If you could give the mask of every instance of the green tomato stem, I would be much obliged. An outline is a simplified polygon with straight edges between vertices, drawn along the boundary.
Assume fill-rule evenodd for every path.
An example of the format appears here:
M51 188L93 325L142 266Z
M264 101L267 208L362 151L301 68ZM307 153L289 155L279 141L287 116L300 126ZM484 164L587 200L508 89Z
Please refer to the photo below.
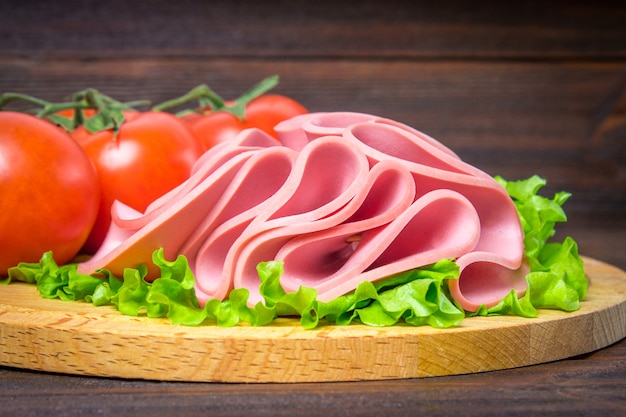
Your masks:
M203 84L194 88L184 95L180 97L169 100L152 107L152 111L162 111L174 107L182 105L190 101L197 100L202 107L208 106L217 111L225 106L223 99L207 86Z
M24 94L8 92L0 96L0 109L10 102L19 100L34 105L36 109L30 109L26 111L40 118L44 118L62 127L69 132L73 131L77 126L85 125L86 129L91 133L110 128L117 131L124 120L122 110L129 110L139 106L149 104L149 101L142 100L122 103L103 94L94 89L87 89L74 94L71 102L55 103ZM97 114L86 119L83 110L92 108L97 110ZM69 117L62 116L56 113L69 109L74 110L74 117Z
M17 93L8 92L3 94L0 98L0 108L4 107L7 104L12 101L20 100L39 107L49 107L52 103L46 101L38 98L23 94Z
M254 86L248 91L243 94L238 98L237 98L232 106L226 106L223 110L231 113L241 120L245 119L245 108L251 101L275 87L279 81L278 75L273 75L266 78Z
M115 138L120 127L125 120L123 110L131 110L138 106L148 104L148 101L142 100L125 103L120 102L110 97L99 92L98 90L90 88L74 94L74 101L82 104L81 109L93 108L97 110L96 114L86 119L82 111L75 111L74 121L76 125L83 125L88 132L92 133L96 133L104 130L113 129Z
M245 108L249 102L270 90L278 84L279 78L276 74L266 78L254 86L235 100L234 104L228 106L223 99L205 84L200 85L194 88L184 95L180 97L169 100L152 107L153 111L163 111L174 107L181 106L191 101L197 101L200 108L189 109L183 110L176 115L180 116L192 112L201 112L203 108L210 107L211 111L224 111L232 114L242 121L245 117Z

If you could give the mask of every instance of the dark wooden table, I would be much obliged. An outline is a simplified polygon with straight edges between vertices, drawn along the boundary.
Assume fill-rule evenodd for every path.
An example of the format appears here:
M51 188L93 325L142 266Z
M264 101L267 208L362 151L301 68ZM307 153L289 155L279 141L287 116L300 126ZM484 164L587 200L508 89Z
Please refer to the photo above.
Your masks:
M66 376L4 368L0 368L0 397L3 401L0 416L81 416L85 415L128 416L242 416L261 415L292 416L380 416L395 415L460 416L536 416L540 415L559 416L623 416L626 409L626 339L614 345L591 354L551 363L523 368L469 375L404 380L303 384L220 384L159 382Z
M614 2L522 2L514 7L506 2L334 1L142 1L0 1L0 92L15 91L57 101L90 86L121 100L147 99L157 103L181 94L204 82L227 98L233 98L265 76L278 73L282 80L275 92L292 96L313 111L350 110L377 114L405 122L444 142L465 159L492 174L515 180L537 174L547 179L546 194L566 189L574 194L565 207L570 220L559 228L556 238L573 235L582 253L626 269L623 245L626 240L626 8ZM626 415L626 340L614 345L588 355L536 366L481 374L398 381L282 385L243 385L133 381L51 374L0 367L0 415L184 415L428 415Z

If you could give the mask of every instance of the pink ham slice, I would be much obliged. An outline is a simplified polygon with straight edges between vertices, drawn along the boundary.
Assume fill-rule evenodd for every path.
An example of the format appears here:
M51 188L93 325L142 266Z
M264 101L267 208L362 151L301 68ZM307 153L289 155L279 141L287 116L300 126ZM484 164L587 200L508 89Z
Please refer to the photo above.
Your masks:
M375 123L393 126L405 130L416 138L418 142L423 142L445 153L458 159L458 156L450 149L435 139L409 126L393 120L373 115L354 112L342 112L324 113L320 112L300 115L280 123L275 127L275 131L279 134L281 142L286 146L299 150L308 142L316 138L323 136L341 136L345 128L356 124L367 123Z
M117 211L116 207L122 207L120 202L112 211L112 218L117 227L132 230L137 230L145 225L181 198L189 193L216 170L234 157L242 153L257 150L268 147L277 146L277 142L272 138L255 129L250 129L238 136L233 141L219 144L201 156L192 168L192 173L190 178L164 195L158 198L149 205L144 213L139 213L131 209L123 208Z
M288 138L287 142L294 143L296 147L304 146L306 142L327 134L341 134L352 140L356 140L361 150L367 154L372 164L391 158L397 160L411 170L415 176L417 193L422 194L438 188L452 188L468 196L481 214L482 230L481 248L489 251L508 250L508 254L491 260L514 270L519 263L520 254L523 249L516 215L511 202L507 195L489 175L474 167L461 161L457 156L439 142L424 134L398 122L370 115L358 113L315 113L299 116L275 128ZM522 292L525 287L525 279L515 278L515 288ZM502 296L513 287L505 285L497 289ZM471 270L479 270L478 266L474 265ZM490 262L484 266L493 269ZM498 214L508 218L497 218ZM469 307L470 301L464 301ZM460 299L462 293L457 292ZM492 210L492 206L498 209ZM470 291L464 291L469 295Z
M477 212L480 223L480 237L474 249L457 257L457 262L461 269L461 279L449 282L453 297L468 311L475 311L482 303L488 307L496 304L513 289L520 295L526 290L525 274L527 269L522 264L523 236L515 208L507 193L491 176L461 160L437 141L402 124L374 116L357 113L311 113L278 125L275 130L287 137L287 142L299 147L327 134L341 135L366 155L372 166L384 160L392 160L407 168L414 175L417 200L433 190L444 189L454 190L467 197ZM462 222L459 227L466 227Z
M258 295L258 278L256 274L256 267L259 262L272 260L280 247L289 237L299 234L327 228L345 221L357 207L360 201L354 198L366 188L369 168L366 158L351 145L335 137L325 137L304 147L298 157L292 174L283 187L263 208L232 245L224 261L224 274L232 280L235 287L245 287L251 290L251 302L261 301Z
M220 216L208 216L180 252L187 255L196 277L196 292L200 302L213 298L223 298L233 286L238 287L238 282L235 278L236 263L240 263L240 250L247 246L247 241L264 231L279 228L296 223L305 224L307 228L320 227L313 224L332 224L342 220L338 213L343 206L350 203L362 183L360 179L367 175L368 165L365 157L343 142L332 138L325 138L311 145L297 155L288 175L284 175L280 181L268 181L269 175L276 167L268 167L268 172L259 171L247 176L252 183L244 185L235 184L232 188L232 194L224 197L227 207L220 211ZM259 192L259 182L265 182L280 185L269 193L265 193L245 211L240 212L243 205ZM272 260L271 252L256 250L253 255L260 260ZM256 278L256 267L257 262L250 268ZM251 302L261 301L251 298ZM244 175L249 173L244 169Z
M256 265L264 259L281 259L280 253L293 246L293 241L326 233L330 231L343 232L345 241L363 231L387 225L406 211L413 200L412 179L409 172L394 164L385 163L375 167L370 171L361 171L358 190L349 189L333 198L334 202L350 197L349 202L342 206L341 201L332 207L323 211L315 210L295 216L279 217L272 216L270 221L259 223L253 228L248 229L243 235L246 240L245 245L236 246L231 251L231 260L234 264L233 279L236 287L244 287L251 290L251 301L260 301L258 290L259 282L256 273ZM330 253L322 265L299 276L280 281L286 289L295 289L303 282L310 282L315 289L328 275L319 280L313 279L321 269L328 270L343 260L345 255L338 255L335 250L336 244L327 240L323 244ZM302 265L312 262L313 252L303 251L297 255L307 255L298 262ZM326 298L332 298L343 293L331 290ZM283 227L271 227L274 222L283 223ZM285 207L279 207L277 212L286 214ZM356 276L367 267L362 264L361 271L352 275ZM346 243L344 247L350 250L351 244ZM293 267L298 268L294 262ZM289 222L284 221L289 218Z
M446 258L455 258L474 249L480 233L478 217L470 202L461 195L450 190L437 190L424 195L390 221L392 210L351 223L347 223L316 233L298 236L283 246L275 258L284 261L285 271L281 281L286 290L295 291L301 285L317 288L321 301L328 301L352 290L363 280L375 281L388 276L412 269L417 265L428 265ZM385 191L381 189L382 194L372 193L371 198L384 195ZM460 229L459 224L465 225Z
M206 215L206 208L214 206L224 191L251 154L242 154L232 159L215 171L210 181L204 182L180 199L175 201L156 215L132 216L133 210L118 202L111 209L116 212L112 217L112 223L102 245L90 260L78 265L78 273L91 273L104 268L121 277L125 268L145 264L149 269L148 278L156 278L159 271L151 262L153 252L163 246L166 258L174 258L187 238ZM120 226L118 218L133 218L144 225L136 229L127 227L130 220Z
M139 213L119 202L115 203L112 209L112 225L102 245L90 260L78 265L78 271L82 273L92 273L99 269L105 268L118 275L122 275L124 268L145 264L149 270L148 278L155 278L159 271L151 264L152 253L163 246L165 256L173 258L179 254L182 247L186 244L186 250L191 252L189 238L194 236L200 224L206 223L206 219L222 205L223 196L232 194L233 184L238 184L241 176L253 173L259 178L268 180L264 186L259 185L249 197L263 202L278 189L291 170L291 166L296 155L295 151L279 146L251 149L246 146L236 146L236 151L226 147L222 149L232 157L228 158L213 158L213 164L207 162L202 169L197 169L187 182L160 199L157 205L152 206L144 213ZM266 135L259 131L249 131L248 136Z
M120 275L124 268L142 263L150 266L153 251L163 246L167 258L185 254L196 279L196 293L201 304L212 298L224 299L233 288L249 288L251 305L261 300L256 266L261 261L284 260L285 272L280 282L287 291L294 291L301 285L317 288L320 300L326 301L351 291L363 280L375 281L400 272L428 265L444 258L455 258L461 269L461 279L449 281L451 294L466 310L473 311L481 305L493 306L512 290L521 294L526 290L525 270L522 266L523 238L515 208L505 191L486 173L466 163L438 141L410 127L395 121L361 113L314 113L295 117L276 126L283 146L255 128L242 132L234 142L215 146L199 159L189 180L157 200L142 214L119 203L114 204L112 225L104 244L92 259L79 265L79 272L91 273L104 267ZM152 266L149 276L153 278L157 273Z

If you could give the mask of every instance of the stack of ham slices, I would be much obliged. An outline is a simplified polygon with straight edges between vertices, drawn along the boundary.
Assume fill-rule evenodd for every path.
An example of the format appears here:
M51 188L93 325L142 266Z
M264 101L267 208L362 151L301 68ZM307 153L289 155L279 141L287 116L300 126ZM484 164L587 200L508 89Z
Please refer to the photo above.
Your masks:
M354 290L361 281L376 281L397 273L425 266L446 258L455 259L461 270L460 279L448 281L451 295L466 311L475 311L480 305L493 306L514 289L520 296L526 289L526 269L523 264L523 234L515 207L505 190L490 176L465 162L436 140L404 124L368 114L341 112L337 113L312 113L295 117L276 126L280 142L255 129L245 130L234 141L214 146L198 160L189 179L151 204L142 214L119 202L112 206L112 225L104 244L91 259L79 265L79 272L90 274L104 268L121 277L124 268L145 264L149 267L148 278L157 278L158 272L151 262L153 252L162 246L166 259L185 254L196 279L196 294L201 304L212 298L225 299L233 288L247 288L250 292L250 304L262 301L256 269L259 262L276 260L285 262L281 284L286 291L295 291L302 285L317 289L319 301L327 301Z

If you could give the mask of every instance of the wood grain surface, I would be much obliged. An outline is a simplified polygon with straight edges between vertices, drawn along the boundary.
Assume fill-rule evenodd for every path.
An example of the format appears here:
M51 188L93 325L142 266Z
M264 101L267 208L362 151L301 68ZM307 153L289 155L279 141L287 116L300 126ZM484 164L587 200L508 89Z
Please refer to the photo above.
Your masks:
M458 327L447 329L401 325L379 328L357 325L342 326L326 325L313 330L303 330L296 319L279 319L275 324L259 327L241 326L222 328L212 325L193 327L173 326L165 320L123 316L110 307L94 307L87 303L40 299L34 286L18 283L0 289L0 364L38 370L87 375L164 380L235 382L321 382L410 378L472 373L525 366L561 359L597 350L626 337L626 273L610 265L586 258L586 270L591 282L589 293L580 310L570 313L542 309L538 318L531 319L509 316L468 318Z

